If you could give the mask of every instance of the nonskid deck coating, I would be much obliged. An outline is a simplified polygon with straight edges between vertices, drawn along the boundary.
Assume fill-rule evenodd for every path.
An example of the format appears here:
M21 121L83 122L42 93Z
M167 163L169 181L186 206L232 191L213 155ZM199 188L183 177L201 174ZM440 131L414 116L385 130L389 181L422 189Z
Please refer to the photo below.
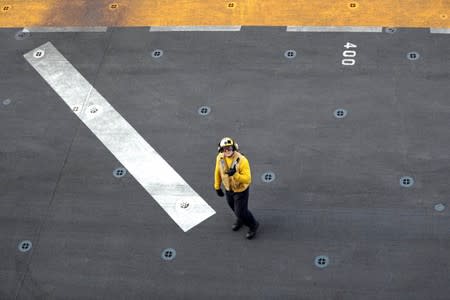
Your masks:
M428 31L400 28L394 33L291 33L282 28L244 28L239 32L149 32L148 28L110 28L104 33L31 33L30 37L20 41L14 38L18 29L0 30L1 90L0 101L11 100L0 107L2 188L0 192L1 264L0 298L11 299L105 298L220 299L446 299L449 293L449 211L436 212L435 204L448 204L449 155L448 150L449 39L446 35L432 34ZM182 232L129 174L118 180L111 172L121 165L24 59L24 54L50 40L73 65L157 150L216 211L215 215L187 233ZM262 227L255 240L245 241L245 231L231 232L234 219L224 200L215 196L212 185L216 143L224 135L234 136L251 164L253 179L249 206ZM347 41L357 45L354 67L341 65ZM329 265L321 270L315 264L315 258L322 255L329 257ZM168 248L176 249L176 257L170 261L162 260L162 251ZM415 182L412 188L400 187L402 176L412 176ZM32 250L24 253L17 248L22 240L32 241ZM260 175L270 171L277 176L272 183L263 183ZM332 115L337 108L347 109L348 115L341 120ZM198 115L198 108L205 104L212 109L207 116ZM406 56L411 50L420 53L420 59L411 62ZM296 57L290 60L283 55L289 49L297 51ZM156 48L165 51L159 59L151 55Z

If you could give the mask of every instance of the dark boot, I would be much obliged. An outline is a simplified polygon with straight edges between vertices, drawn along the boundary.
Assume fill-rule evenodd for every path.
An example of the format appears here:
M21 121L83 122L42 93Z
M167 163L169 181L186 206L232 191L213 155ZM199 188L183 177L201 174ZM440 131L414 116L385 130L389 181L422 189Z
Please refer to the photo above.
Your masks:
M246 236L247 239L251 239L255 236L259 226L259 222L256 221L256 224L254 228L250 229Z
M232 225L232 229L233 231L237 231L242 227L243 223L238 220L236 220L236 222Z

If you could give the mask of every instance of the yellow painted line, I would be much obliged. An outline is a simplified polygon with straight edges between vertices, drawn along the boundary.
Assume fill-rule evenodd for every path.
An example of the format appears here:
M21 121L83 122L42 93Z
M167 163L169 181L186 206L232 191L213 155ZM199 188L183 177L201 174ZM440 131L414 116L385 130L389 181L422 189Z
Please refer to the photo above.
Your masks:
M434 0L425 1L411 0L379 0L375 1L367 0L327 0L321 1L299 0L295 1L263 0L180 0L176 1L158 0L66 0L0 0L0 27L43 27L54 26L59 27L70 26L74 27L85 26L217 26L362 26L407 27L450 28L450 1Z

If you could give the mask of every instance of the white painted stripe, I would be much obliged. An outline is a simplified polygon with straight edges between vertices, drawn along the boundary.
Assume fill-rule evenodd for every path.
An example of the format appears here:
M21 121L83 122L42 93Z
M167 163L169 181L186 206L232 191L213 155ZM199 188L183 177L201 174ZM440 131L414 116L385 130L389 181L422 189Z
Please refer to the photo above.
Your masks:
M120 162L150 194L176 223L185 232L216 213L183 179L138 133L109 103L65 58L50 42L49 42L23 55L25 58L48 83L62 99ZM36 54L38 49L46 52L41 58ZM189 203L188 209L181 208L182 203Z
M382 27L362 27L340 26L335 26L337 27L329 26L287 26L287 30L285 31L292 32L382 32Z
M150 32L171 31L239 31L241 30L241 26L151 26L149 30Z
M106 32L108 27L27 27L23 29L30 31L28 32L36 32L34 33L43 32Z
M443 34L450 34L450 28L430 28L430 33Z

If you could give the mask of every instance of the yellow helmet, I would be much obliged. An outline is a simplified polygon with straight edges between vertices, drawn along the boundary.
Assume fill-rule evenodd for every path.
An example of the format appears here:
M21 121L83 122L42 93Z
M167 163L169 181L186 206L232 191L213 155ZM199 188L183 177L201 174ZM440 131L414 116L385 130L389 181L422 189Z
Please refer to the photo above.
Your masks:
M223 151L223 147L232 146L235 151L239 149L238 145L232 138L228 137L223 137L225 138L222 138L218 146L218 151L221 152Z

